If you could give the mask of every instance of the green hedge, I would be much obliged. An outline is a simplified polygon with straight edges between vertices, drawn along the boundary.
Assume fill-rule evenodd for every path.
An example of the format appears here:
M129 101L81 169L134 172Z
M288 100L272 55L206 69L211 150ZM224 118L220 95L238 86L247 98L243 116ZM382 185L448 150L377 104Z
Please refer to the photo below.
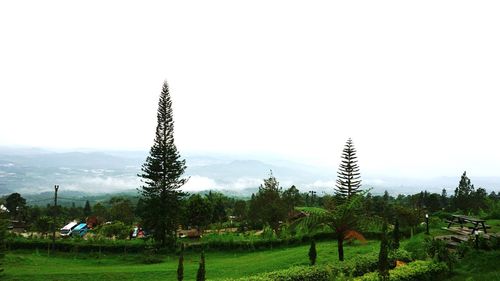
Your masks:
M320 267L314 266L297 266L284 270L276 271L268 273L247 277L239 279L227 279L227 281L241 281L245 280L252 281L326 281L331 280L333 273L328 267L324 266Z
M443 263L439 263L431 261L416 261L406 265L398 267L394 269L389 271L390 275L389 280L392 281L429 281L440 280L444 278L447 274L448 270L447 266ZM355 279L355 281L379 281L379 276L377 272L371 272Z
M57 239L55 245L56 250L66 252L98 252L121 253L139 253L152 246L150 242L139 240L129 241L131 240L90 240L74 239L69 238L69 239ZM37 249L41 250L50 247L52 242L50 239L46 239L30 238L30 239L19 237L14 238L10 238L6 240L6 245L9 250L28 249L32 250Z

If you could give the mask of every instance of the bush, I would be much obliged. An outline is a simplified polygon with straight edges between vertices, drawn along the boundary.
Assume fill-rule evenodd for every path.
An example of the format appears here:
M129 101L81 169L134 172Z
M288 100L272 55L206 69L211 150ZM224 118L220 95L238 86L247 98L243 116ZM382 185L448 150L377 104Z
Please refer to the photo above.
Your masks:
M122 253L126 252L135 253L143 252L147 248L153 246L152 242L139 239L135 240L116 240L92 239L86 240L69 238L67 239L58 239L55 244L56 250L66 252L74 252L76 248L82 253L102 252L117 253ZM47 249L51 244L51 240L49 239L34 238L30 239L22 237L9 237L6 241L7 246L10 250L25 249L35 250L38 249Z
M447 266L442 263L438 263L430 261L416 261L403 266L401 266L389 271L389 281L430 281L439 280L445 277L447 273ZM360 281L379 281L379 275L375 272L371 272L353 280Z
M459 244L457 248L457 253L460 258L466 257L464 256L471 251L472 247L472 241L468 240L470 241L464 242Z
M329 267L325 266L318 267L316 266L312 267L308 266L298 266L283 270L278 271L237 279L227 279L227 281L234 281L238 280L241 281L245 280L250 281L326 281L330 280L334 275Z
M308 254L310 262L311 265L315 265L317 256L316 246L314 240L312 240L311 243L310 248Z
M458 261L458 259L455 253L450 251L447 247L445 242L443 240L435 239L426 239L424 243L427 252L429 256L434 258L437 262L443 262L447 264L449 270L451 271L453 267Z
M130 232L131 228L127 226L122 222L117 221L117 222L112 223L110 224L106 224L99 226L96 230L99 234L105 237L121 239L124 239L128 237Z
M413 261L413 259L410 252L407 251L403 249L398 249L391 251L389 254L389 260L393 263L395 263L396 260L402 261L407 263Z
M432 217L436 217L442 220L449 219L452 215L452 213L444 211L438 211L434 213L433 212Z
M499 250L500 248L500 237L493 235L491 235L490 238L491 245L492 249L497 250Z
M405 250L411 254L411 258L415 260L420 259L422 260L428 257L425 249L422 244L422 241L418 239L410 239L406 244L404 247Z

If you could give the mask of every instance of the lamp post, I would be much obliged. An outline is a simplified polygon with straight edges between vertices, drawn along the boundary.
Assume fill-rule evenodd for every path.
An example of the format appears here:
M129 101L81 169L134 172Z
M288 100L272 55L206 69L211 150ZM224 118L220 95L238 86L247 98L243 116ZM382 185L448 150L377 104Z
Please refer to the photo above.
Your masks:
M426 234L429 235L429 218L428 214L425 214L426 228Z

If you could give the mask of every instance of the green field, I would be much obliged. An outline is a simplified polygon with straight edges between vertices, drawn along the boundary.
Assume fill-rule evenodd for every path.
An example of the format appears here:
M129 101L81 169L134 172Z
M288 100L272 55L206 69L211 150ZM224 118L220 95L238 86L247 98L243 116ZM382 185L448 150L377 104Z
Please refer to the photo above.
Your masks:
M144 264L142 254L102 254L99 258L97 254L73 253L62 252L48 256L45 251L18 250L7 253L4 263L5 273L3 277L6 280L131 280L176 280L178 257L174 255L160 255L162 262L154 264ZM206 251L206 257L207 279L214 280L242 277L288 268L297 265L305 265L309 263L307 254L310 245L300 245L251 252L239 251ZM456 265L455 274L448 279L452 281L483 280L500 280L497 265L500 255L500 251L493 251L487 252L474 250ZM345 257L347 261L369 253L378 253L379 247L379 241L368 241L365 245L358 242L345 246ZM333 264L338 263L336 241L317 242L318 264ZM185 280L195 280L199 259L199 252L188 252L184 255ZM423 250L424 233L419 233L413 238L402 241L402 248L411 245L418 250ZM439 223L431 229L431 236L450 234L441 228L445 223ZM500 228L500 220L488 220L493 232L498 232Z
M141 262L141 255L104 255L99 258L83 254L59 253L54 256L47 257L46 253L34 253L30 251L16 251L7 254L5 261L5 280L140 280L175 280L178 260L176 256L163 256L163 262L156 264L146 265ZM211 280L219 280L232 277L243 277L265 272L288 268L295 265L308 265L308 254L309 245L300 246L253 252L206 252L206 258L207 278ZM318 258L317 264L338 263L336 241L317 243ZM353 259L357 256L372 252L378 251L379 243L375 241L370 241L365 244L356 243L345 248L345 260ZM198 265L199 253L185 253L185 280L195 280Z

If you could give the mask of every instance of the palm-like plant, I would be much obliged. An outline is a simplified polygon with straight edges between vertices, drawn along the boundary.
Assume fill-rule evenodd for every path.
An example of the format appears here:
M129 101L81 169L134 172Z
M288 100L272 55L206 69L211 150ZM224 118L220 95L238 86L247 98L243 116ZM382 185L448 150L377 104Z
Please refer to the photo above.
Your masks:
M291 227L312 230L327 226L333 231L337 239L338 247L338 253L339 261L344 261L344 253L343 244L345 240L352 239L356 239L362 241L366 241L362 234L357 231L359 228L359 220L362 210L362 195L354 195L343 203L330 210L312 212L307 216L295 222Z

